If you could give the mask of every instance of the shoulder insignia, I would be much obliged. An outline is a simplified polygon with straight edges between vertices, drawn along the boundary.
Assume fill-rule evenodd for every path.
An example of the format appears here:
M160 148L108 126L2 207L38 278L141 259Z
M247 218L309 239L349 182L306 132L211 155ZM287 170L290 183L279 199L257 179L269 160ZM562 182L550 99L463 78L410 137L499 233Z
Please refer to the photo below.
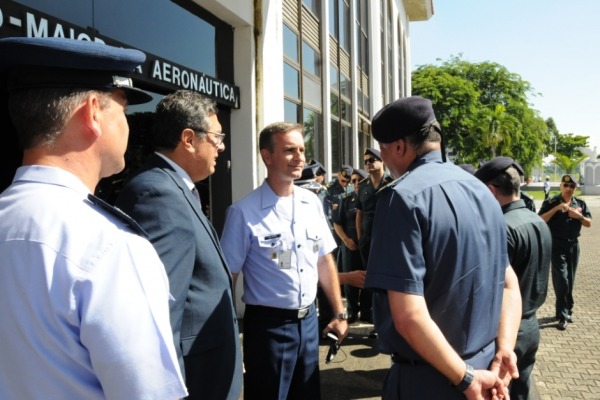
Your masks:
M123 222L133 231L139 235L147 239L148 235L145 231L135 220L118 208L111 205L106 202L98 197L88 193L88 200L94 204L94 205L98 206Z
M403 175L396 179L394 179L389 176L386 178L389 178L386 185L382 187L377 192L381 192L388 189L394 189L396 185L402 181L409 175L410 171L405 172ZM386 182L385 179L384 182Z

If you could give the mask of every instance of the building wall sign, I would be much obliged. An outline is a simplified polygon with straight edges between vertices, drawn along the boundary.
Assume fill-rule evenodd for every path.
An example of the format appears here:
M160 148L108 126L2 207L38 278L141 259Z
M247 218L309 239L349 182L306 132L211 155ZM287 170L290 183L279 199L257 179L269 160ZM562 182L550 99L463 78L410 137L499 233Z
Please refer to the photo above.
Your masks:
M133 77L134 79L154 86L158 86L170 91L180 89L194 90L213 99L221 104L238 109L240 96L239 87L170 61L150 53L145 52L147 58L144 64L137 68L137 73ZM122 47L133 47L99 35L96 31L79 27L54 17L14 2L8 2L0 5L0 37L24 36L29 37L58 37L99 42Z

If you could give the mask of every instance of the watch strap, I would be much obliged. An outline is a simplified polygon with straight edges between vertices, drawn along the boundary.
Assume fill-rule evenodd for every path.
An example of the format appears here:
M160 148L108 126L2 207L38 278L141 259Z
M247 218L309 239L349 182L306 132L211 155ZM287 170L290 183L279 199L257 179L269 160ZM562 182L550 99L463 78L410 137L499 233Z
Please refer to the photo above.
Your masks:
M455 386L456 390L463 392L470 386L473 381L474 377L474 370L472 366L468 364L466 364L466 369L465 374L462 380L456 385Z

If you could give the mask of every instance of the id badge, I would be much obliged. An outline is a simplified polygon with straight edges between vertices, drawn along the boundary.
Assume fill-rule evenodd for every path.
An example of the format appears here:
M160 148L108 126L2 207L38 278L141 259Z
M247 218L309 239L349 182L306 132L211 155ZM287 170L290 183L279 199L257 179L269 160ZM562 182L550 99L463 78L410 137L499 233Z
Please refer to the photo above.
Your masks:
M292 250L289 249L285 250L280 250L278 260L278 265L279 269L290 269L291 267L291 251Z

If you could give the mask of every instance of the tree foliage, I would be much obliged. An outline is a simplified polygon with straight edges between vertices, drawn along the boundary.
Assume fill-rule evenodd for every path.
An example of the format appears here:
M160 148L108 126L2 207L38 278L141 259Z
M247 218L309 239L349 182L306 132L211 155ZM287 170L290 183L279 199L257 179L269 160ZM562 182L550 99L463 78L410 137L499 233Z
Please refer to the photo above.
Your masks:
M432 100L435 112L443 130L446 147L453 152L456 164L465 163L477 164L478 160L485 160L500 155L512 157L520 163L528 174L533 166L540 165L543 154L550 139L547 124L528 103L528 97L537 95L529 83L499 64L491 62L471 63L464 60L459 56L454 56L438 65L421 65L412 73L412 93Z

